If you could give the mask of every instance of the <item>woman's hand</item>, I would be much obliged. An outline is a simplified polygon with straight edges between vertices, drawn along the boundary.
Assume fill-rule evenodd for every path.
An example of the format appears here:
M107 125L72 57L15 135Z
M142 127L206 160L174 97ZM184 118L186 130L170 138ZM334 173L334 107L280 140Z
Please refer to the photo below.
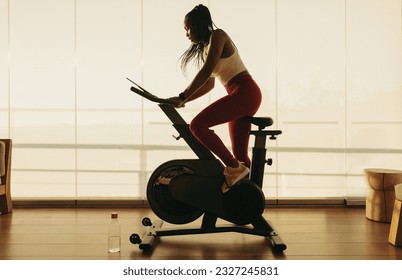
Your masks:
M174 101L174 104L173 104L175 108L181 108L185 107L185 105L183 101L177 96L173 96L175 97L171 97L168 99Z

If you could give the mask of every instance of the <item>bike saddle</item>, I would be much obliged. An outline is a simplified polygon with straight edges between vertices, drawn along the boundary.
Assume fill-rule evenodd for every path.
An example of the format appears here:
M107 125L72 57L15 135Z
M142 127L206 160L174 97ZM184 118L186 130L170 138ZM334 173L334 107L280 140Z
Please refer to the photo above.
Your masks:
M257 126L258 126L259 130L261 130L272 125L274 123L272 119L273 118L267 117L258 117L246 116L241 119L243 119Z

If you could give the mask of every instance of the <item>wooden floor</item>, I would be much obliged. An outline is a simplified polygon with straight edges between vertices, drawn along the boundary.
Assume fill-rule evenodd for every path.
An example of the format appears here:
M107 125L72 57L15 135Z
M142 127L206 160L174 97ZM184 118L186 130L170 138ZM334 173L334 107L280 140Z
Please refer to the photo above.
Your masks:
M283 208L271 207L265 210L264 216L271 221L286 243L288 247L282 254L274 254L266 238L235 233L225 233L172 237L162 237L153 252L145 253L129 242L129 236L133 233L144 234L146 229L141 223L143 217L156 218L149 208L96 209L92 208L15 208L13 213L0 216L0 259L11 259L28 260L35 259L46 260L50 259L65 260L139 259L143 260L154 259L188 259L192 260L203 259L211 260L220 259L258 260L262 259L293 260L347 260L352 259L367 260L372 259L377 260L402 259L402 248L395 247L387 242L390 224L374 222L366 219L364 208L330 207L305 207ZM107 250L107 228L110 212L119 211L120 220L122 227L122 252L110 255ZM198 219L193 225L201 224Z

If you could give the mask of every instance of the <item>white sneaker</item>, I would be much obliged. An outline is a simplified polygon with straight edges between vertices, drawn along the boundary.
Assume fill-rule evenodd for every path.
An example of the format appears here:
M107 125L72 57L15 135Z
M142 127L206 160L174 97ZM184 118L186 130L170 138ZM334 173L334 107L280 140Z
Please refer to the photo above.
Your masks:
M239 166L235 168L231 167L225 167L224 174L225 178L225 182L223 184L221 189L223 194L230 190L231 187L239 181L247 176L247 175L250 171L241 161L238 162Z

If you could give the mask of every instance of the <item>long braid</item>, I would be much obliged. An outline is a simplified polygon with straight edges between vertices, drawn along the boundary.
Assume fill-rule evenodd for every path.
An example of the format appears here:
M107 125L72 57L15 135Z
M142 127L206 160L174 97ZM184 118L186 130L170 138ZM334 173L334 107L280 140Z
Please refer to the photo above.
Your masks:
M212 20L211 15L207 7L202 4L198 5L186 15L185 19L189 24L192 32L194 32L198 39L198 43L192 43L190 47L185 51L181 57L181 68L183 73L186 74L187 70L187 66L189 62L193 60L199 69L204 61L203 54L206 45L208 44L211 33L214 29L215 25Z

